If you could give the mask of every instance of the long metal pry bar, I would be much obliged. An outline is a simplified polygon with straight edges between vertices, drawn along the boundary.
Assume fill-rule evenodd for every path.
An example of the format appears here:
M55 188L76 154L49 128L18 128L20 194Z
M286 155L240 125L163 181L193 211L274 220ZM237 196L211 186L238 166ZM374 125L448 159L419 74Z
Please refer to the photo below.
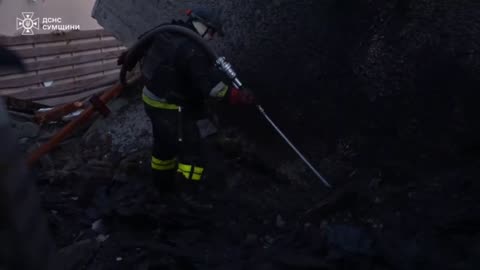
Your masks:
M277 132L286 142L297 154L302 160L312 171L328 188L331 188L331 186L327 180L319 173L305 157L276 125L266 113L262 106L261 105L257 105L258 109L261 113Z

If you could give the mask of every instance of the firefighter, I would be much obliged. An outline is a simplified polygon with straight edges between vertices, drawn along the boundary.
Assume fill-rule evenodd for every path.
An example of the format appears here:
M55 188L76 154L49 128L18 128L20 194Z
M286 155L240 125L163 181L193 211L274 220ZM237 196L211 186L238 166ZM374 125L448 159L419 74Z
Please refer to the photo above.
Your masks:
M204 178L205 173L204 162L202 158L200 131L197 124L207 117L205 105L207 99L213 99L235 105L246 105L253 104L255 99L251 91L245 89L239 90L229 84L216 69L206 54L194 41L175 33L158 33L142 52L141 71L145 85L142 93L146 113L151 121L154 139L152 152L151 163L154 184L161 192L168 192L174 189L175 179L180 178L196 182ZM171 24L183 26L196 32L205 39L211 40L224 34L222 26L220 13L200 8L186 11L188 17L187 21L172 21ZM119 60L119 64L130 60L122 59L123 55Z

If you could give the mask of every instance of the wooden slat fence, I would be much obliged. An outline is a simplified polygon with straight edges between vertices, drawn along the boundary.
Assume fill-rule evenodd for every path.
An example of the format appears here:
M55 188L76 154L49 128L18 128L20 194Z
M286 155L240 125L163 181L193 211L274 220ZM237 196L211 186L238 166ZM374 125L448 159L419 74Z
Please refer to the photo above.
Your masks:
M126 49L113 36L104 30L90 30L88 31L75 31L64 33L55 33L30 36L0 36L0 44L6 46L15 51L23 58L27 68L27 73L20 74L10 70L0 70L0 95L9 96L20 99L28 100L51 106L72 102L106 90L118 81L119 68L116 64L116 58Z

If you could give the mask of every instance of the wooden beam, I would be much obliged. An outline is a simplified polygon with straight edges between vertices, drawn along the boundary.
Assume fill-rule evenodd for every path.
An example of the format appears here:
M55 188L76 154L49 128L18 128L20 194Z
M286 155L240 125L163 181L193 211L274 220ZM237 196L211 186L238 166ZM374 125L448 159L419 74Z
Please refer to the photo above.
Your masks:
M33 48L17 50L14 49L15 53L16 51L20 57L25 58L37 57L55 55L59 54L77 52L106 48L114 47L123 45L119 41L115 40L108 40L106 41L95 41L90 43L78 44L73 44L59 45L48 47Z
M120 51L115 51L95 53L91 54L68 57L57 58L49 60L39 61L34 62L26 63L26 67L27 71L34 71L73 65L76 64L83 64L96 61L103 60L107 60L117 58L121 54L123 50L118 50ZM0 76L9 75L19 73L16 71L12 70L0 70Z
M0 80L0 89L22 87L32 85L43 82L48 81L52 81L71 78L75 76L80 76L111 70L117 69L120 67L114 61L113 63L101 64L90 66L77 68L70 70L51 72L43 74L26 76L22 78L16 78L12 79Z
M56 85L48 87L36 88L30 89L23 92L11 95L12 96L18 99L27 100L39 100L58 97L80 93L91 89L98 88L103 86L112 85L119 80L119 73L113 73L115 74L104 75L106 76L101 75L96 77L77 81L73 83L68 83Z
M102 29L97 30L75 31L66 32L62 33L56 33L40 34L32 36L22 36L24 35L16 36L0 36L0 43L4 46L11 46L31 44L45 43L54 42L75 40L84 39L103 37L109 37L113 35Z

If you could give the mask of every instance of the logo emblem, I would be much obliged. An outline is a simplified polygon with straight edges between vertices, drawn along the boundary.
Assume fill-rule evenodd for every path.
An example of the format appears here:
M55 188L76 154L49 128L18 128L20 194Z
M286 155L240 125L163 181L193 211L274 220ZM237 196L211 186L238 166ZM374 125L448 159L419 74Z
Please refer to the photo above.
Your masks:
M17 23L17 30L22 29L23 29L22 35L34 35L33 29L35 29L39 30L39 18L33 19L34 12L22 12L23 19L19 18L18 17L16 21Z

